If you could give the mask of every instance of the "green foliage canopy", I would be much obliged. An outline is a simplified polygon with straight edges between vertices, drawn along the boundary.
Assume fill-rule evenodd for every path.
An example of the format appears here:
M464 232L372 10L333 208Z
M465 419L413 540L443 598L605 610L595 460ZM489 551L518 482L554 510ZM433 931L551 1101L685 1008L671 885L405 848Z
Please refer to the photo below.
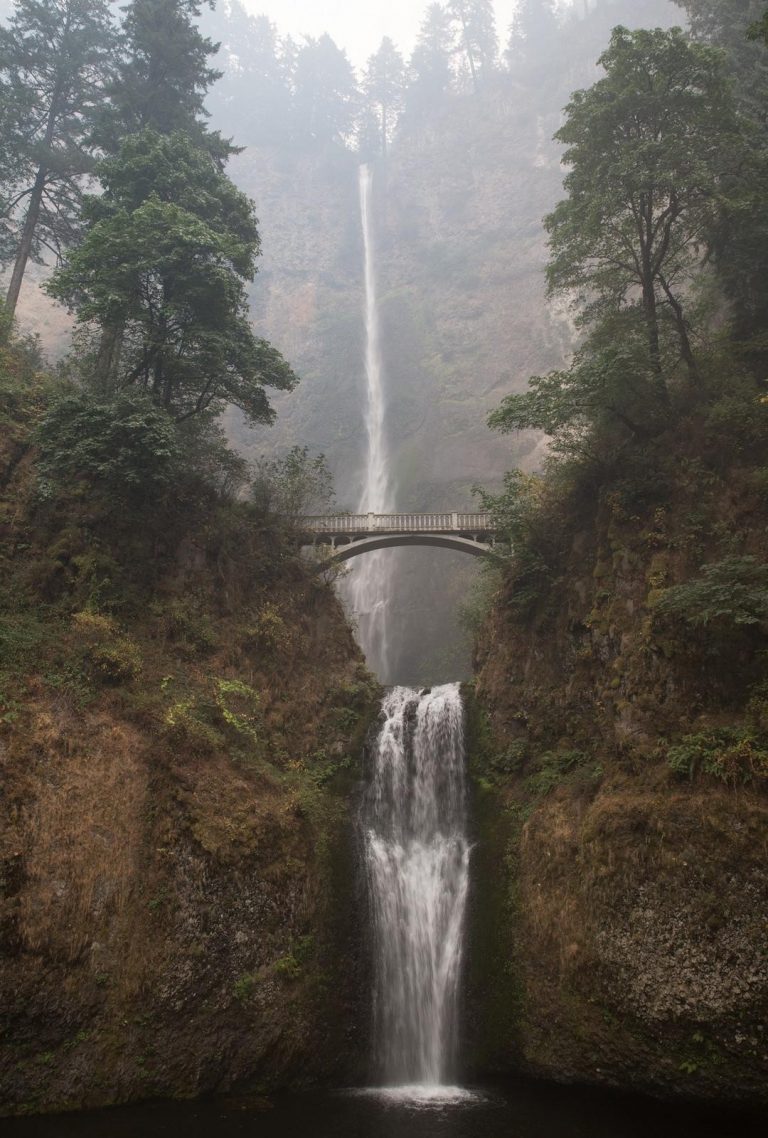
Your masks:
M335 498L332 473L323 454L311 455L307 446L295 446L283 457L260 460L257 465L253 482L253 499L264 513L290 518L330 512Z
M665 590L656 603L655 609L656 615L678 618L696 629L715 624L726 624L739 626L754 625L768 622L768 566L753 556L744 555L729 557L703 567L699 576Z
M105 193L87 198L84 212L90 227L82 243L49 281L48 291L74 308L81 323L122 329L123 347L115 386L136 386L146 391L178 421L234 403L253 422L269 422L273 416L264 387L291 389L297 378L275 348L252 334L248 317L244 282L253 276L259 244L251 202L221 173L210 157L183 134L164 136L146 131L127 137L117 157L103 161L99 171Z
M41 448L40 474L58 484L82 478L97 485L113 498L123 501L135 492L150 493L170 484L175 477L180 454L178 432L170 416L153 402L145 392L133 389L122 392L114 399L96 399L88 392L72 393L54 402L40 423L36 437Z
M662 363L662 338L670 330L693 378L698 377L684 301L693 276L702 262L704 237L718 210L721 180L741 154L741 137L721 54L715 49L688 41L680 29L631 32L621 27L614 29L609 48L600 59L607 75L587 90L576 92L567 108L567 120L556 136L567 147L563 158L570 169L564 183L569 194L544 221L550 236L549 288L553 292L576 292L585 324L622 310L636 314L646 331L649 365L657 377L660 397L667 395Z

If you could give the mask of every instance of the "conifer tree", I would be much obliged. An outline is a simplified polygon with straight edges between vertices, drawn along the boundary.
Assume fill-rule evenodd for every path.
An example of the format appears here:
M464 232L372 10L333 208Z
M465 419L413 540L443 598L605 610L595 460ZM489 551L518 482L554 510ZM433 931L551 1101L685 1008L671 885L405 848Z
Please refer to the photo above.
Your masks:
M109 88L109 100L97 125L97 137L107 154L119 155L124 140L145 130L165 135L180 133L203 149L220 170L235 149L216 132L209 132L206 125L205 92L220 74L208 65L218 46L201 34L194 22L201 12L200 0L132 0L127 8L122 33L122 56L118 70ZM121 322L125 308L116 304L111 315L103 313L100 318L101 334L94 378L101 389L112 390L119 385L125 328ZM147 195L152 192L151 180L147 187Z
M407 92L408 105L414 107L426 106L439 102L450 88L453 76L451 61L453 37L450 15L441 3L432 3L427 8L418 35L415 48L410 61L411 82Z
M236 134L249 143L257 143L279 139L289 133L292 97L291 91L292 73L291 47L279 38L275 24L266 15L250 16L238 2L230 4L224 21L218 26L222 39L222 54L226 62L223 79L216 86L212 96Z
M351 135L359 107L359 94L353 68L345 52L337 46L329 35L324 34L317 39L308 37L297 54L294 77L294 107L298 133L320 143L342 141Z
M164 134L181 131L193 137L222 163L233 150L217 133L206 130L204 99L208 88L222 74L209 65L210 58L217 52L219 46L201 34L195 23L201 12L201 0L130 0L122 29L122 56L116 76L109 90L109 103L104 110L98 134L99 141L108 153L115 153L126 135L149 128Z
M456 24L458 50L465 58L470 72L473 90L477 92L485 75L492 70L496 63L498 55L498 39L496 29L493 0L449 0L446 8Z
M535 58L547 59L547 52L557 31L557 23L553 6L553 0L519 0L506 53L507 58L512 65L519 60L529 62Z
M404 102L406 69L402 56L390 37L384 37L377 52L369 58L363 82L363 92L365 96L368 110L375 115L378 125L379 142L378 150L385 155Z
M754 339L759 351L768 329L768 53L760 28L768 29L765 0L676 0L690 16L692 33L696 38L723 48L738 106L750 136L749 153L725 175L722 191L729 204L706 234L711 254L732 309L734 333L743 340Z
M94 119L104 100L104 87L111 61L114 41L108 5L104 0L19 0L7 27L0 28L0 120L3 136L3 160L0 175L0 260L14 264L6 299L7 316L13 316L29 259L40 262L45 251L58 258L77 235L81 181L92 165Z

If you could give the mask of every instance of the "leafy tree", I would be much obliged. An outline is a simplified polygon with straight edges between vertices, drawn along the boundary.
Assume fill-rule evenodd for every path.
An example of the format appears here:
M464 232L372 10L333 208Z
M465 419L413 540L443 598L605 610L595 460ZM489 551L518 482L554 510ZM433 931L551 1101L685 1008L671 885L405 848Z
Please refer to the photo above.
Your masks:
M450 88L453 77L451 58L453 39L451 16L441 3L432 3L427 8L419 30L415 48L410 61L411 80L407 93L408 107L419 107L438 104Z
M551 454L601 463L613 459L628 437L638 439L664 425L653 376L649 369L643 335L635 323L618 316L600 323L577 352L569 368L530 378L528 391L507 396L489 418L489 425L505 433L521 430L540 430L551 438Z
M10 316L14 314L29 258L40 263L46 251L57 257L77 236L81 181L92 165L93 146L92 127L104 97L104 84L110 67L113 39L108 5L105 0L19 0L7 27L0 27L0 121L3 137L3 167L0 176L0 261L14 263L5 305Z
M663 371L662 332L669 326L692 379L698 375L685 305L692 275L700 267L702 241L718 212L721 180L741 153L740 135L720 52L688 41L680 29L631 32L617 27L600 61L607 75L588 90L576 92L567 108L567 120L556 136L567 147L564 158L570 169L564 182L569 196L544 220L550 236L549 288L551 292L578 290L583 307L583 324L619 312L639 315L645 329L649 363L663 400L667 392Z
M171 417L142 390L128 389L109 399L94 399L90 393L82 391L66 395L53 403L40 423L36 437L41 448L40 471L42 477L62 485L74 479L85 479L121 502L137 493L141 497L171 484L176 475L180 454L178 433Z
M563 528L552 523L547 511L547 481L539 476L515 470L506 473L499 493L493 494L479 487L474 488L483 509L490 513L501 542L508 547L513 560L514 586L510 603L511 607L521 613L532 610L557 573L562 552Z
M367 103L367 109L372 110L378 120L379 134L379 149L381 153L386 154L399 114L403 108L405 89L405 64L398 49L389 37L384 37L377 52L369 58L363 82L363 90Z
M296 58L294 81L294 104L297 126L300 134L320 143L339 142L349 137L353 129L358 107L359 95L353 68L346 55L325 33L317 39L307 37Z
M465 57L471 76L473 89L476 93L485 75L494 68L498 55L498 39L496 29L493 0L448 0L447 9L457 28L458 49Z
M49 292L75 309L79 321L102 329L120 326L124 345L108 383L103 373L96 376L103 386L142 388L178 422L234 403L252 422L268 422L274 417L263 388L270 386L289 390L297 380L289 366L268 342L254 337L248 319L245 282L253 277L259 242L252 205L186 135L146 131L127 137L118 155L100 164L103 195L87 197L84 210L88 228L85 239L47 285Z
M294 446L287 454L279 458L268 459L264 458L257 463L252 492L255 502L265 514L279 515L287 519L296 519L302 516L331 512L335 497L332 476L324 454L311 456L307 447Z

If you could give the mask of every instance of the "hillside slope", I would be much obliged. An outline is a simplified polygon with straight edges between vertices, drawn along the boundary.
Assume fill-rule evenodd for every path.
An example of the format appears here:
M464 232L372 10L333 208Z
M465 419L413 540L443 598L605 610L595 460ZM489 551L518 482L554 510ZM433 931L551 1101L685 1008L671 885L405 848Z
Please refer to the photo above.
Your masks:
M41 483L30 432L47 402L35 381L24 392L3 390L0 466L0 767L0 1021L0 1100L6 1113L79 1108L160 1096L189 1095L241 1085L267 1087L353 1073L365 1052L358 914L349 809L363 733L377 694L330 588L309 576L283 537L250 510L199 484L178 485L171 496L142 506L143 523L76 483L62 497Z

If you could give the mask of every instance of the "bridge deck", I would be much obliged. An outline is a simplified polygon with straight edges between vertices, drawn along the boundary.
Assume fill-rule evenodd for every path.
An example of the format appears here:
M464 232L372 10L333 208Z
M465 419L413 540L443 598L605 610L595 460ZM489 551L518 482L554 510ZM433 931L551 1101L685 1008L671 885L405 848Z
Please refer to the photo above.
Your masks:
M479 512L471 513L444 512L421 514L348 514L332 516L307 516L299 519L299 529L315 540L332 539L345 536L350 538L368 536L376 534L471 534L476 537L494 535L494 527L489 513Z

